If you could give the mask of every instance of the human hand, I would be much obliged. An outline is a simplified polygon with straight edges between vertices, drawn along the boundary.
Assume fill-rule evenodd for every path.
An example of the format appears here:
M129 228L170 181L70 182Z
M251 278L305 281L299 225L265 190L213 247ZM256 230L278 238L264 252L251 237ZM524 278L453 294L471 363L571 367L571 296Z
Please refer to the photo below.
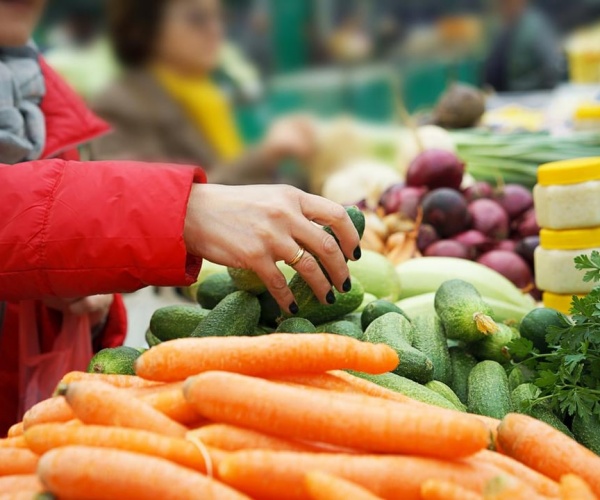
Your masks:
M305 116L293 116L277 120L269 130L265 139L260 146L260 150L266 162L275 165L280 161L287 158L292 158L304 161L308 159L315 154L317 146L317 133L314 124L311 119Z
M68 312L78 316L89 314L90 326L94 327L104 322L109 312L115 296L109 293L108 295L97 295L76 299L49 298L44 300L45 305L51 308L64 312Z
M192 188L185 222L184 239L189 252L219 264L237 268L251 269L258 274L282 309L293 313L297 312L297 305L284 277L275 264L276 260L292 261L301 247L307 251L294 268L307 282L321 301L325 304L331 291L331 285L315 259L317 257L328 273L331 281L340 292L348 291L350 287L349 271L344 256L354 260L360 257L359 236L346 212L342 206L320 197L308 194L290 186L228 186L204 184L195 184ZM312 222L331 227L340 243L341 250L334 238Z

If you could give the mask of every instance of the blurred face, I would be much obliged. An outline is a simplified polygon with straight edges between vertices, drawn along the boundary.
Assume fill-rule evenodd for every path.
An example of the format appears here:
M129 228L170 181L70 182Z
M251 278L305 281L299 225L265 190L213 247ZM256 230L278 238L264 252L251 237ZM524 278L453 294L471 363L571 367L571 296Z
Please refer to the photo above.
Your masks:
M222 12L220 6L220 0L170 0L166 9L161 30L157 42L157 47L155 61L175 67L181 71L190 74L202 74L212 71L217 66L223 34Z
M23 45L28 41L43 10L45 4L45 0L0 0L0 46L19 46Z

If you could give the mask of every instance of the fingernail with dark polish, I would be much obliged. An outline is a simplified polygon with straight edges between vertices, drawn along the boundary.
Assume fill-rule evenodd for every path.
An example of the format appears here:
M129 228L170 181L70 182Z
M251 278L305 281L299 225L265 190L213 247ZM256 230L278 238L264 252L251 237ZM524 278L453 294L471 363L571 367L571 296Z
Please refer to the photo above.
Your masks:
M326 296L326 300L328 304L334 304L336 301L335 295L334 295L333 291L329 291L327 295Z
M352 286L351 279L349 278L347 278L343 284L342 288L344 292L348 292L351 290Z
M359 260L361 257L362 256L362 252L360 246L359 247L358 245L354 251L353 255L354 259Z
M289 310L291 314L295 315L299 312L299 308L296 302L292 302L289 307Z

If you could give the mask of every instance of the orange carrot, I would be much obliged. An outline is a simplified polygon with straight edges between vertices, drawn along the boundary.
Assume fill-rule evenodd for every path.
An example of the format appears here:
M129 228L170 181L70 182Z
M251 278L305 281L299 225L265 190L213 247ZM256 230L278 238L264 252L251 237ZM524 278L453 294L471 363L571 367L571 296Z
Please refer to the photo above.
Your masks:
M154 387L162 384L159 383L143 379L139 377L130 375L108 374L100 374L75 371L67 373L62 379L60 383L65 384L69 384L73 382L102 382L120 388L133 388L133 389Z
M183 437L187 431L185 427L169 418L146 403L110 385L99 382L74 382L60 388L77 418L86 424L109 425L146 430L174 437Z
M306 474L316 470L329 473L357 484L383 498L409 500L420 500L420 487L426 480L433 479L458 483L470 490L481 493L487 481L497 475L497 470L465 463L461 461L444 461L419 457L375 455L359 455L280 452L260 450L235 452L220 463L219 470L219 479L254 498L269 499L310 500L304 482Z
M9 475L0 477L0 493L10 493L22 491L35 491L42 492L42 486L35 474L19 474L17 475Z
M241 500L247 497L222 484L203 475L159 458L118 450L80 446L68 446L50 451L40 459L38 474L46 489L59 497L75 498L82 500L104 498L116 500L175 499L180 500L201 498L205 500Z
M344 479L323 472L315 471L307 474L305 480L306 487L309 497L313 500L337 500L341 499L362 500L383 500L362 487Z
M398 355L388 345L364 343L352 338L334 334L274 334L257 337L219 337L178 339L160 344L142 354L135 362L136 373L143 378L167 382L182 380L190 376L207 371L218 370L228 371L250 375L271 376L305 373L320 373L334 369L350 369L370 373L383 373L394 369L398 363Z
M35 472L39 457L30 450L21 448L2 448L0 451L0 476L14 475L19 474L30 474Z
M273 436L231 425L223 424L211 424L192 431L188 432L187 436L193 436L198 438L205 445L227 451L236 451L250 449L262 449L296 451L318 451L317 447Z
M536 471L505 455L487 450L483 450L468 458L467 461L475 463L479 462L491 464L499 468L520 479L543 495L556 498L559 494L559 484Z
M23 436L14 437L1 439L0 440L0 448L27 448L27 445Z
M469 455L486 447L489 442L488 433L484 425L475 418L465 414L436 412L362 395L347 394L313 388L287 385L231 373L219 372L208 372L189 379L184 385L185 398L202 414L213 421L238 425L281 437L326 443L348 448L382 452L415 454L451 459Z
M422 500L483 500L483 496L477 493L470 491L455 483L436 480L432 479L424 482L421 487L421 496Z
M571 474L566 474L560 478L560 496L561 500L597 500L597 496L592 491L587 483L577 475Z
M74 419L75 415L63 396L58 396L40 402L30 408L25 414L23 418L23 426L24 430L41 423L64 422Z
M31 450L38 454L42 455L52 449L69 445L80 445L119 449L163 458L183 466L200 471L206 472L205 462L202 454L195 445L183 439L170 437L142 430L112 427L88 425L72 427L66 427L60 424L43 424L26 431L25 437Z
M40 490L20 490L20 491L5 493L0 493L0 500L37 500L45 497L40 495Z
M198 421L201 418L191 405L184 399L181 383L179 386L168 390L151 392L139 398L173 420L182 424L187 425Z
M24 430L23 426L23 422L18 422L10 427L7 434L7 437L17 437L23 434Z
M497 476L489 481L484 490L484 496L485 500L546 500L547 497L538 495L537 492L530 487L525 483L514 477L508 476Z
M562 476L569 473L577 474L589 484L595 495L600 496L600 457L554 428L538 420L522 414L509 414L503 419L498 431L498 440L504 453L558 482Z

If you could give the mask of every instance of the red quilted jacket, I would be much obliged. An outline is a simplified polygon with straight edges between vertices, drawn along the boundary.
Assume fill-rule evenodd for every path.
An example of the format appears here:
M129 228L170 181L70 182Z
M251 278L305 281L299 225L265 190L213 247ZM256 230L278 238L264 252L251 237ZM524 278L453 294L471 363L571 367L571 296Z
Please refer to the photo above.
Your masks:
M201 261L187 254L183 239L183 227L189 193L193 183L207 181L202 170L186 166L165 164L155 165L133 162L79 162L76 147L108 131L108 125L89 112L82 100L41 60L47 91L41 107L45 115L47 132L44 159L15 165L0 165L0 301L7 302L0 332L0 437L16 419L18 394L18 301L48 297L81 297L94 294L132 291L148 285L181 286L191 284L199 272ZM96 343L95 349L120 345L126 334L126 316L121 298L117 295L103 333ZM41 348L50 350L61 325L61 314L40 304L36 306Z

